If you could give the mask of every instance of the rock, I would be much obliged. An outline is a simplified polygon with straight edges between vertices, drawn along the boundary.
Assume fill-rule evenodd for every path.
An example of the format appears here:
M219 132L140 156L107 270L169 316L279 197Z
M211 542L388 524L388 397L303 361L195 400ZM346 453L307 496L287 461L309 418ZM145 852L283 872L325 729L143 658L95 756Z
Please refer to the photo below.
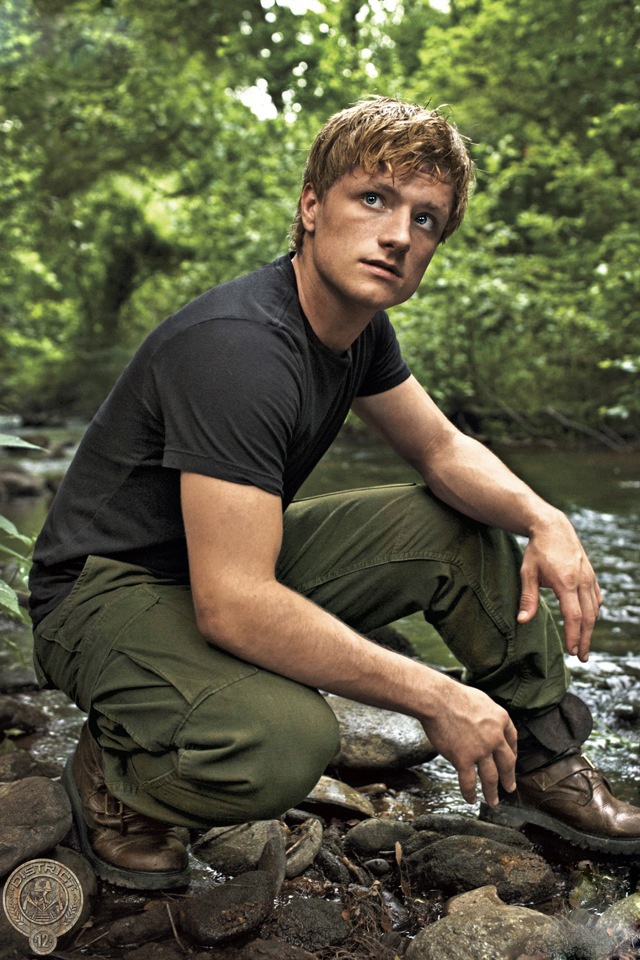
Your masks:
M640 697L627 693L625 702L614 704L612 709L615 716L619 719L628 722L637 721L640 717Z
M500 898L507 902L534 902L548 897L555 889L556 883L554 875L548 864L536 854L482 838L470 836L455 836L436 841L404 858L403 863L415 894L420 890L438 888L450 896L490 884L495 885Z
M126 947L138 946L171 935L173 930L172 921L176 923L177 911L174 904L165 903L155 903L148 909L136 914L119 918L111 922L107 931L100 941L113 946ZM172 917L170 911L174 913Z
M544 944L546 936L555 926L555 921L531 909L513 906L483 904L468 910L453 913L422 929L413 940L406 951L405 960L494 960L513 960L521 955L520 945L533 937L539 945Z
M364 821L350 829L345 837L345 847L364 859L384 852L394 855L396 842L404 844L415 836L416 832L410 824L398 820L373 818Z
M151 943L145 944L135 949L126 951L123 955L124 960L185 960L185 953L174 941L162 943ZM206 960L213 960L210 956Z
M462 912L467 912L475 907L498 906L505 906L504 902L498 896L496 887L493 885L488 885L457 895L449 900L445 905L445 915Z
M327 695L327 701L338 718L340 729L340 750L331 765L360 769L401 769L427 762L437 755L418 720L401 714L365 705L333 695Z
M17 748L0 754L0 782L4 783L24 779L28 777L41 777L53 779L59 777L62 772L62 767L55 763L37 760L26 750Z
M532 850L534 845L519 831L511 828L482 821L474 817L455 814L428 814L417 817L412 824L416 831L426 831L433 834L440 834L446 836L454 836L471 835L485 838L512 846Z
M237 960L315 960L312 954L295 945L287 943L280 939L267 941L263 940L256 940L244 947L238 954Z
M0 785L0 876L7 874L20 863L44 855L64 839L71 829L72 819L69 801L66 793L60 783L41 777L29 777L25 779Z
M211 829L193 844L192 851L197 858L210 865L221 874L231 877L244 873L257 867L267 842L273 840L281 845L284 853L286 826L280 820L268 820Z
M35 497L40 496L45 493L46 487L45 481L43 478L33 475L14 467L15 468L3 468L0 472L0 500L15 497L21 497L28 496Z
M267 840L257 866L258 870L267 873L271 880L271 896L274 900L279 894L286 875L286 861L284 840L282 836L277 835Z
M0 696L0 731L7 733L7 731L18 731L23 734L45 729L48 725L48 718L46 713L13 697L5 696Z
M318 899L298 899L289 901L278 908L272 922L275 934L285 940L313 952L335 946L346 941L352 926L343 916L343 908L341 902Z
M325 878L333 883L340 883L347 884L351 881L351 876L348 868L337 854L323 845L315 860L315 868L320 871Z
M374 858L365 861L364 865L367 870L376 876L382 877L391 871L391 867L388 861L382 858Z
M301 874L312 864L322 847L323 829L321 821L316 818L310 818L302 824L296 827L289 835L286 842L286 877L290 879Z
M315 808L328 809L334 815L347 812L369 817L373 817L376 813L370 800L355 789L344 783L326 776L322 776L316 785L301 805L307 808Z
M612 905L598 919L597 927L600 932L604 932L615 941L629 939L635 936L640 939L640 890Z
M265 871L256 870L245 873L225 883L213 887L182 903L179 908L180 927L199 945L211 946L225 942L256 929L273 911L273 878Z

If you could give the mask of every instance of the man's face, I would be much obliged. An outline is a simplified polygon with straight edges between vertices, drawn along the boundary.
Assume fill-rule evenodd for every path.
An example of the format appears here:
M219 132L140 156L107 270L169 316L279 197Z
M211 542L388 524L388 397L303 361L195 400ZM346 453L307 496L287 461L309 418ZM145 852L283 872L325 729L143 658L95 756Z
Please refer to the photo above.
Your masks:
M416 172L400 177L381 170L372 174L358 168L339 179L320 200L312 185L306 185L302 195L301 211L306 232L303 250L306 269L316 285L316 294L352 315L384 309L405 301L414 293L435 252L453 207L454 191L449 182L437 180L427 172Z

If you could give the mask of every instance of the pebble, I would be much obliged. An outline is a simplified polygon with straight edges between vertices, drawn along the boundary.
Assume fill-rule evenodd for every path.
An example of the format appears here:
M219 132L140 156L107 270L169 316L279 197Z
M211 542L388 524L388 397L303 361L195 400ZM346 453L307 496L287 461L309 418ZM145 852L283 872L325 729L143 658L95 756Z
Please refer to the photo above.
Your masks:
M42 777L29 777L0 785L0 877L8 874L19 864L36 857L53 848L65 838L71 829L72 821L70 804L66 792L59 783Z
M436 886L449 896L489 884L495 885L499 897L507 903L540 902L551 896L555 891L557 883L554 873L542 857L534 853L476 836L455 836L437 840L406 857L403 862L413 889Z
M327 695L327 701L335 713L340 725L340 750L332 762L334 766L354 769L387 770L404 769L427 762L436 756L436 752L426 736L421 723L412 717L358 703L333 695Z

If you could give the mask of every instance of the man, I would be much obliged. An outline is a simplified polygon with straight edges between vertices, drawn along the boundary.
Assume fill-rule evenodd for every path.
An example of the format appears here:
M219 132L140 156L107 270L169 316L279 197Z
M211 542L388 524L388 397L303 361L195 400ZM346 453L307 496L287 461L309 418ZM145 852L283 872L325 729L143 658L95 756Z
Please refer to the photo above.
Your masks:
M277 816L306 796L338 749L337 723L319 689L419 717L432 744L455 766L464 798L473 803L479 776L488 816L512 823L538 822L574 842L619 853L640 851L640 810L616 800L579 750L591 727L589 711L568 691L562 644L538 588L551 586L560 601L567 651L585 661L602 597L592 567L568 519L533 493L484 447L455 430L409 373L384 310L412 296L439 245L462 222L473 169L461 136L439 113L387 98L373 98L341 112L327 121L310 151L293 232L293 253L248 276L211 290L161 324L144 342L90 426L62 485L37 544L31 582L36 664L42 681L63 689L89 716L65 777L84 851L101 877L130 887L159 888L186 883L188 862L179 827L207 827ZM422 475L424 483L345 492L293 502L296 492L336 435L350 407ZM466 669L464 684L366 640L362 633L421 609ZM524 556L506 530L529 537Z

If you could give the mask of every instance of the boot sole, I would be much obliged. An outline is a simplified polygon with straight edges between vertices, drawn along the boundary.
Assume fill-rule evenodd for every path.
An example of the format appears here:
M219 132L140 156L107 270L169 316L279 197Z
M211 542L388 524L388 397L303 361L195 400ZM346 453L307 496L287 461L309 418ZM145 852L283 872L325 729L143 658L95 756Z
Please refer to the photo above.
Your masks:
M69 798L82 854L90 863L97 876L106 881L122 887L139 890L160 890L187 886L190 878L189 866L181 871L143 871L118 867L98 857L91 846L88 827L84 817L82 803L72 773L72 757L66 763L60 782L65 789Z
M640 855L640 838L622 838L604 837L587 833L572 827L553 817L534 808L523 807L513 803L501 803L496 807L490 807L484 801L480 805L479 818L484 821L517 829L530 825L538 826L560 837L579 848L616 855Z

